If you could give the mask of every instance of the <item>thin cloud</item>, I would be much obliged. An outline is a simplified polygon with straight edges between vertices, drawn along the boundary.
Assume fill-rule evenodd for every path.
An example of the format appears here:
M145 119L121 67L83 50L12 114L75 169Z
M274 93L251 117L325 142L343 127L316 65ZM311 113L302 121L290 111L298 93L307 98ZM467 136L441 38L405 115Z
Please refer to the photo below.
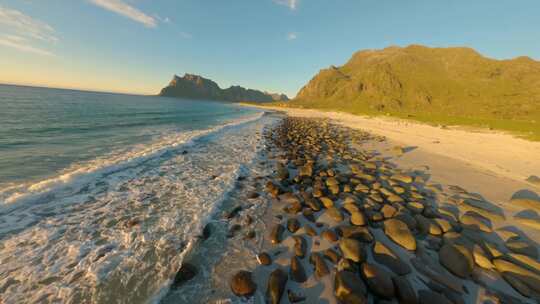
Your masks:
M11 35L0 36L0 45L12 48L21 51L25 52L39 55L44 56L55 56L54 54L46 50L27 44L27 40L23 37Z
M291 10L295 10L298 8L299 2L301 0L273 0L275 3L281 5L286 6Z
M54 56L53 53L35 45L37 43L41 44L46 43L56 43L60 40L56 36L56 32L53 27L41 21L35 19L17 10L12 9L0 6L0 46L12 48L20 51L43 56Z
M148 15L136 8L126 3L121 0L90 0L90 2L97 6L113 12L137 22L138 22L149 28L156 28L158 23L157 19L153 17Z
M292 33L288 33L286 39L289 41L296 40L298 38L298 34L294 32L290 32Z
M58 38L56 37L54 28L43 22L32 18L17 10L12 9L0 6L0 24L11 30L25 35L26 36L39 40L49 42L57 42Z

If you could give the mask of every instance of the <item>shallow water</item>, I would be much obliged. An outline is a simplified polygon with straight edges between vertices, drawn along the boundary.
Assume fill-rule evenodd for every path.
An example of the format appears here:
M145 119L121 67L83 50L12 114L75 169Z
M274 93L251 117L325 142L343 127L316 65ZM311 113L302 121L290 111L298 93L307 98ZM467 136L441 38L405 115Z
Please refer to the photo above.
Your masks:
M208 219L217 212L241 174L256 160L262 148L262 129L276 120L255 110L240 109L232 105L147 97L26 88L17 96L13 87L0 87L0 103L2 119L0 177L3 187L0 198L0 293L4 303L59 302L143 303L156 300L164 294L171 280ZM49 113L33 113L28 104L36 105L43 99L52 109L40 105L36 110ZM19 111L28 111L33 120L21 113L14 113L17 101L23 103ZM77 116L85 127L77 128ZM74 107L81 111L76 114L68 113ZM97 109L87 103L97 102ZM29 95L36 97L30 102Z

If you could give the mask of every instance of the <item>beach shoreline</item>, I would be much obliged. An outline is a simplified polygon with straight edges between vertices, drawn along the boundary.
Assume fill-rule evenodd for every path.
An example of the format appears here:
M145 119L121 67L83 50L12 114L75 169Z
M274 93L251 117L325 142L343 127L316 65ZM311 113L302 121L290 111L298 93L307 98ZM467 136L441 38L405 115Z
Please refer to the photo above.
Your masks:
M266 147L259 164L266 169L257 169L260 174L239 181L239 189L249 188L257 193L256 198L229 204L216 220L220 226L224 248L215 264L202 266L211 279L203 284L207 288L216 288L216 295L206 299L210 303L239 302L248 297L252 303L264 303L273 294L284 303L338 303L337 295L343 303L364 303L348 301L347 295L369 301L408 297L411 303L418 303L420 296L449 303L473 303L487 301L494 303L531 303L539 295L530 284L515 278L513 270L503 269L506 262L524 268L516 259L532 259L533 271L538 257L538 218L524 220L520 214L526 207L513 205L510 198L526 190L537 195L538 191L534 185L475 166L458 159L435 153L420 146L413 148L392 138L358 130L358 126L346 126L345 122L315 115L281 110L285 113L280 124L266 130ZM416 241L414 250L407 250L388 232L385 224L395 218L406 223ZM462 277L445 259L458 263L469 256L474 258ZM351 254L345 240L356 239L351 246L359 246L359 260L352 262L342 257ZM194 283L187 282L177 292L202 284L203 277ZM406 295L398 291L397 282L413 291ZM364 290L347 287L352 282L363 282ZM385 294L377 286L386 284L395 293ZM379 255L381 250L393 257L390 262ZM526 246L525 252L512 247L516 242ZM461 259L455 248L467 253ZM197 256L204 252L195 249L191 256ZM351 171L357 161L360 171ZM365 272L375 272L373 281ZM536 270L532 272L533 280L539 275ZM256 236L252 239L245 236L252 232ZM311 170L304 169L312 161Z

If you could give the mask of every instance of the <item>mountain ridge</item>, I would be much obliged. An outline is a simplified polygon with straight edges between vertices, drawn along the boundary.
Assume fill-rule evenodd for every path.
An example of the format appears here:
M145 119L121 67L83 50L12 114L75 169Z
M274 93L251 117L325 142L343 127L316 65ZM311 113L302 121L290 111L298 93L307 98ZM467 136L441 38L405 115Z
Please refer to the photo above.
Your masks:
M205 78L199 75L186 73L183 77L175 75L168 85L160 91L159 96L174 97L179 97L197 99L220 100L220 101L239 102L243 101L258 102L287 101L290 99L284 94L274 93L270 93L252 89L247 89L241 86L235 85L225 89L221 89L218 84L210 79Z
M347 63L339 67L333 66L322 70L303 87L289 106L296 106L333 109L359 113L374 114L398 113L406 115L427 114L463 116L504 119L517 119L538 122L540 118L540 62L525 56L504 60L486 58L472 48L462 47L440 48L431 48L419 45L411 45L407 47L392 46L381 50L364 50L356 52Z

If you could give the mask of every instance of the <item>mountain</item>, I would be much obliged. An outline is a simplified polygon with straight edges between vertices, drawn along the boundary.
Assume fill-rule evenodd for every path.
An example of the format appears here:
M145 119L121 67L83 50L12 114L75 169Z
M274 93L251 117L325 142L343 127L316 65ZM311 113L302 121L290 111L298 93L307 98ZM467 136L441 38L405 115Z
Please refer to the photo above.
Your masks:
M244 88L240 86L232 86L226 89L221 89L217 83L209 79L204 78L200 76L191 74L186 74L182 77L175 75L167 87L163 88L160 93L159 96L180 97L195 99L199 99L218 100L234 102L246 101L255 102L287 101L289 100L287 96L283 94L273 94L256 90Z
M426 120L433 120L454 117L481 119L519 120L527 123L540 123L540 63L527 57L520 57L510 60L495 60L484 57L472 49L459 47L447 48L432 48L416 45L405 47L391 47L381 50L367 50L356 52L345 65L321 70L298 94L287 106L309 107L344 111L360 114L381 114L411 117L422 117ZM538 124L533 126L538 129Z

